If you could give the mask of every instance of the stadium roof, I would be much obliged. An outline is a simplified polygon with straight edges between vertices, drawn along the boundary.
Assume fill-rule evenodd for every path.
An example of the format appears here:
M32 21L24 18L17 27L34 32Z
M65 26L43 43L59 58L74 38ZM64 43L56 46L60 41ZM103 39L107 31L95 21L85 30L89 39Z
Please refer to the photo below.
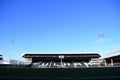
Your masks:
M104 57L102 58L108 58L118 56L120 56L120 50L118 51L117 51L110 53Z
M29 52L27 53L25 53L21 56L25 58L34 57L57 57L61 55L63 55L69 57L69 56L72 57L102 57L96 52L40 52L42 53L38 52L40 53Z

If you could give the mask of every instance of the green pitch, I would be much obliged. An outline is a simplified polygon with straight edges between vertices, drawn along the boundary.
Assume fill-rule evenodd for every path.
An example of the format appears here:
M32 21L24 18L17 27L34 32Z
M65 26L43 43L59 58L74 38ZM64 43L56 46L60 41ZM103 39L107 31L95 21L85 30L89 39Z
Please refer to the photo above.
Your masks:
M101 68L0 68L0 80L16 79L17 80L43 80L41 79L50 80L104 80L102 79L109 80L120 80L120 67L103 67Z

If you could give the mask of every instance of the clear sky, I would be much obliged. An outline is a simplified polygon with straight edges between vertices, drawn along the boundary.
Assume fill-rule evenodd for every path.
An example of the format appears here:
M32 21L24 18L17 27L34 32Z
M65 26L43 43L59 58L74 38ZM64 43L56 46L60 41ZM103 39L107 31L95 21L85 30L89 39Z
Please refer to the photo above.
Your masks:
M105 55L111 52L115 51L120 50L120 0L0 0L0 53L4 55L2 56L6 59L11 59L22 60L21 54L25 52L98 52L102 55Z

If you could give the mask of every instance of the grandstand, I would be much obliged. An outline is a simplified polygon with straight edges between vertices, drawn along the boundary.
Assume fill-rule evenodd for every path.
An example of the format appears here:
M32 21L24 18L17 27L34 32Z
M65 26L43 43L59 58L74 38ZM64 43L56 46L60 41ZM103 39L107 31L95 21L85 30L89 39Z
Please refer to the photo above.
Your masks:
M110 53L104 57L103 57L105 65L106 66L120 66L120 51L117 51Z
M53 52L54 53L50 52L34 53L25 53L21 56L25 59L23 63L23 61L19 61L11 59L8 61L3 59L2 55L0 55L0 67L4 66L5 67L20 67L20 68L24 67L41 68L77 68L94 67L120 67L120 51L116 51L114 52L108 54L108 55L101 57L99 53L91 52L86 52L88 53L82 52L55 52L57 53Z
M102 57L97 53L80 53L76 52L72 53L74 52L67 53L63 52L64 53L58 52L60 53L26 53L21 56L25 58L25 62L26 64L30 64L32 66L30 67L37 68L74 68L89 67L98 66L99 62L99 57Z

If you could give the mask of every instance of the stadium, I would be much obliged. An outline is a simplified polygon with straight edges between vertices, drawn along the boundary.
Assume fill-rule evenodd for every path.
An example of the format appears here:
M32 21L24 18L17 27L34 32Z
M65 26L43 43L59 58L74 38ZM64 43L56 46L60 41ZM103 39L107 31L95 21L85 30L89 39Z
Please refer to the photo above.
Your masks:
M60 52L54 53L56 52L46 53L35 53L30 52L22 54L23 59L24 57L24 62L21 62L13 60L7 62L2 59L2 55L1 54L0 67L0 79L4 80L13 79L22 80L20 79L29 80L99 80L103 79L108 80L120 80L120 51L116 51L111 53L103 57L98 53L94 52Z
M77 68L84 67L88 67L94 65L92 66L96 66L100 63L98 62L99 60L97 59L101 56L97 53L74 53L76 52L72 53L68 52L70 53L26 53L22 56L25 58L25 63L31 64L31 67L36 68Z

